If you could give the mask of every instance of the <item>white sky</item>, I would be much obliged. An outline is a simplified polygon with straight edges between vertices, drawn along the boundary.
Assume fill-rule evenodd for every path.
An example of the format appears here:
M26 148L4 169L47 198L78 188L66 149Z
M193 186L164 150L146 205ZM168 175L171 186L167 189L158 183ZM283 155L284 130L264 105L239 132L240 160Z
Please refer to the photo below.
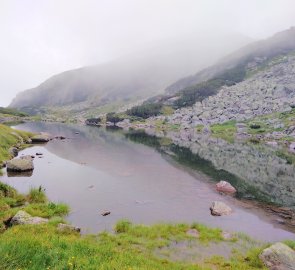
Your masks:
M198 35L206 32L215 33L239 33L257 39L267 37L278 31L284 30L295 24L295 0L0 0L0 106L8 105L17 92L36 86L52 75L66 70L107 61L132 52L143 49L164 39L188 35Z

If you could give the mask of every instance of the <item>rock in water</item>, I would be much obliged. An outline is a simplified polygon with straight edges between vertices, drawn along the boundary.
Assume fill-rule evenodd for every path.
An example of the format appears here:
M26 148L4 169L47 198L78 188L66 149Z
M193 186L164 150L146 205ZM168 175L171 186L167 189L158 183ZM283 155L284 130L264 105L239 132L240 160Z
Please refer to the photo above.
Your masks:
M295 251L286 245L282 243L276 243L274 244L268 248L264 249L260 256L259 256L265 265L267 267L271 270L295 270Z
M217 191L227 193L235 193L236 191L236 190L231 184L226 181L220 181L220 182L216 184L216 187Z
M214 201L212 204L211 208L210 206L211 214L215 216L230 215L228 214L232 213L232 209L224 203L219 201Z
M47 134L38 134L40 135L36 135L31 138L33 144L34 143L45 143L50 141L50 136Z
M47 223L48 221L49 220L44 218L38 217L32 217L31 215L24 211L21 210L17 212L15 216L11 219L10 224L11 225L18 225L31 224L31 225Z
M7 161L7 170L10 171L19 172L30 171L34 169L33 161L30 159L22 159L16 158L18 159L14 159Z
M104 216L110 215L111 212L109 211L104 211L106 212L102 212L101 215Z

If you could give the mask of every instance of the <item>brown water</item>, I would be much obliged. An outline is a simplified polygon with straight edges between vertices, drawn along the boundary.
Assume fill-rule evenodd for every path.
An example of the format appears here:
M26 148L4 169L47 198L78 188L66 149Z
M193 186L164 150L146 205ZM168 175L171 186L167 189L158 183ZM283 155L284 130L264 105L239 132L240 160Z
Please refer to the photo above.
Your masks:
M160 153L153 148L130 141L121 132L110 132L95 127L77 126L70 126L59 124L29 123L21 125L17 128L36 132L43 131L56 135L63 135L71 139L63 140L54 140L43 146L37 146L24 150L19 154L33 154L40 152L44 153L43 158L35 158L35 169L31 177L9 177L5 174L0 180L14 186L21 192L26 192L32 187L43 185L50 200L68 203L71 208L71 212L67 219L75 225L82 227L84 232L94 233L103 230L110 230L117 221L124 218L136 223L152 224L159 222L198 222L232 231L240 231L262 240L275 241L285 239L295 239L295 234L274 221L275 217L271 216L260 209L245 207L234 198L223 196L216 192L210 178L176 163L168 156ZM226 202L234 211L231 215L222 217L214 217L210 215L209 208L213 200L220 200ZM111 215L104 217L100 213L106 210L111 211Z

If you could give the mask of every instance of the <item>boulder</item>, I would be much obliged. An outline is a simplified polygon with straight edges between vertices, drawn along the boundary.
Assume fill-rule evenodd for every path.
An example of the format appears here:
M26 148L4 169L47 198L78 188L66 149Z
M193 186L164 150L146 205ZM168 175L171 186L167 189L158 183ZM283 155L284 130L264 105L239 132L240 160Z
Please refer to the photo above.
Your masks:
M70 225L69 224L59 223L57 227L57 230L60 232L75 232L79 233L81 232L81 228Z
M41 133L43 134L40 134L36 135L31 138L33 144L34 143L45 143L50 141L50 139L51 139L49 134Z
M34 169L34 167L32 159L26 159L17 158L7 161L7 170L10 171L19 172L30 171Z
M210 208L211 212L212 215L216 216L229 215L231 212L232 214L232 209L224 203L219 201L214 201L211 206Z
M226 181L220 181L220 182L216 184L216 187L217 191L225 193L229 193L231 194L236 192L236 190L231 184Z
M49 220L44 218L38 217L32 217L31 215L24 211L21 210L17 212L15 216L11 219L10 223L11 227L13 225L23 225L28 224L33 225L47 223L48 221Z
M271 270L295 270L295 251L291 249L291 248L284 244L279 242L272 245L270 247L263 250L259 257L262 260L266 267L267 267Z

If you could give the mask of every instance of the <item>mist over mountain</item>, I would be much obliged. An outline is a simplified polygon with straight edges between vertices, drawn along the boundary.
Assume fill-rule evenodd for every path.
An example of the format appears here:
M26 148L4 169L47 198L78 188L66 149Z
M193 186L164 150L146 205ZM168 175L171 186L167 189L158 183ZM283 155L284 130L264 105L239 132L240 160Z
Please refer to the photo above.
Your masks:
M254 42L234 52L223 58L214 65L202 70L194 75L188 76L181 79L175 82L166 88L166 92L171 94L179 91L183 89L194 85L212 78L217 75L230 69L250 63L251 61L255 60L262 62L275 56L285 54L295 49L295 27L291 27L291 28L277 33L269 38L262 40ZM254 59L259 58L261 59Z
M148 49L101 65L84 67L79 69L71 70L56 75L50 78L35 88L19 93L9 106L14 107L30 112L37 111L41 108L68 106L69 109L75 111L82 109L105 107L106 111L150 97L160 93L169 85L179 79L213 64L217 59L250 42L249 38L237 34L229 36L221 36L185 37L167 40Z

